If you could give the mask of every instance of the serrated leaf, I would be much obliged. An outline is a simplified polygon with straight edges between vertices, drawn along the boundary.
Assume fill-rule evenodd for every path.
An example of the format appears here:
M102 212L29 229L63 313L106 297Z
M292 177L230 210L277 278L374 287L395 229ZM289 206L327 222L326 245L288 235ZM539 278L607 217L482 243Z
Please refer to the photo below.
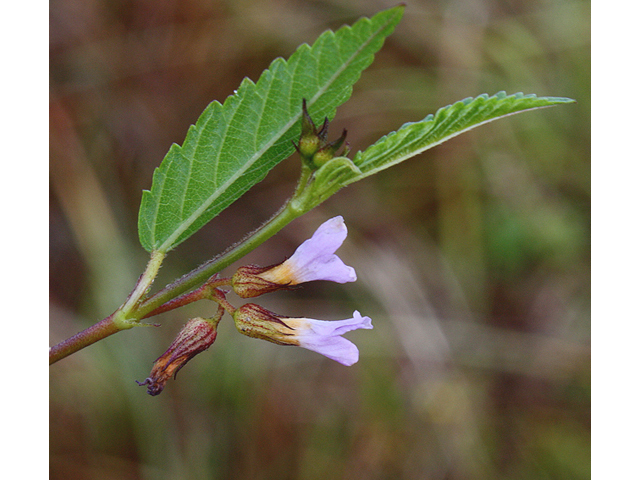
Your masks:
M361 175L351 177L345 181L344 185L352 183L401 162L464 132L481 125L500 118L533 109L574 102L572 99L557 97L541 97L519 93L509 96L504 92L500 92L490 97L486 94L473 98L468 98L438 110L435 115L430 114L422 121L404 124L398 131L386 135L364 151L358 152L355 156L353 162L361 171Z
M270 169L293 153L292 141L299 135L302 99L306 97L309 110L315 118L333 117L338 106L350 97L353 85L401 18L404 7L396 7L379 13L370 19L363 18L350 27L323 33L311 47L304 43L287 61L277 58L255 84L246 78L235 94L227 98L223 105L215 101L207 107L194 126L190 128L182 146L173 144L161 165L154 173L151 190L143 192L139 218L139 235L142 246L149 251L167 252L186 239L237 199L253 185L263 179Z

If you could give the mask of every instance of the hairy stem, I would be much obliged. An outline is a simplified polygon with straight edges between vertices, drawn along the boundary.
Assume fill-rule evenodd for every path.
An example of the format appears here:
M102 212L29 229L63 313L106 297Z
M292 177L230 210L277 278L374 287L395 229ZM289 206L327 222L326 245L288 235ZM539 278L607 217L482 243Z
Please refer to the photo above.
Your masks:
M64 341L50 348L49 355L50 365L96 342L120 331L121 330L113 320L115 313L96 324L78 333Z
M135 314L136 306L149 289L158 272L165 255L161 252L153 252L144 273L140 276L134 288L123 305L115 312L101 321L49 349L50 365L94 343L118 332L138 325L141 317Z
M221 270L240 259L270 238L295 219L314 207L305 207L297 200L304 196L309 179L312 173L310 169L304 169L294 195L272 218L227 251L181 277L150 297L145 297L158 272L166 253L157 251L153 253L145 271L124 304L110 316L53 347L50 350L50 365L55 362L95 342L120 331L140 324L140 320L184 305L203 298L204 290L187 293L205 282ZM227 302L225 306L231 313L234 309ZM226 283L228 278L222 281Z
M150 313L177 296L197 286L216 273L243 257L278 232L289 223L306 212L297 210L291 206L290 201L273 217L262 226L222 254L203 264L167 286L143 302L136 311L144 318Z

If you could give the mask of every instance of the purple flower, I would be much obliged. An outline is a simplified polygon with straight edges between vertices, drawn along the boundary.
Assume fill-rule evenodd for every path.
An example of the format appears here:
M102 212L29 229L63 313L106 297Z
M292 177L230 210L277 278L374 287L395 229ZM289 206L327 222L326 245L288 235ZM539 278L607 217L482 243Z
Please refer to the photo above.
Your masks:
M358 311L354 311L353 318L337 321L327 321L308 319L286 319L287 326L297 325L299 346L316 352L349 367L359 360L359 351L355 345L340 335L355 329L373 329L370 317L362 317Z
M353 343L341 336L345 333L357 329L373 329L370 317L362 317L359 311L354 311L353 318L336 321L325 321L306 318L293 318L280 316L255 304L246 304L235 311L233 316L238 330L243 334L282 345L296 345L316 352L349 367L359 360L359 351Z
M302 243L291 257L279 265L267 267L261 267L250 265L239 268L232 278L234 291L243 298L250 298L279 289L315 280L326 280L341 283L353 282L357 280L355 270L351 267L346 265L335 253L344 241L347 235L347 229L342 216L337 216L322 224L316 231L311 238Z

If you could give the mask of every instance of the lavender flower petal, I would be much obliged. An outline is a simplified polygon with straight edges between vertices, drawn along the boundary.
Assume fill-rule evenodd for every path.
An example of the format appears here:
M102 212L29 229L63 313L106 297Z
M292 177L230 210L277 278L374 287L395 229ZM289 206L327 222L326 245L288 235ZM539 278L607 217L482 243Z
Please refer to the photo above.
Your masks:
M311 238L302 243L295 252L281 267L281 271L289 271L294 279L293 284L302 283L315 280L326 280L341 283L353 282L358 279L354 269L346 264L334 253L343 243L347 235L347 229L342 216L337 216L322 224L316 231Z
M357 362L359 358L359 352L357 348L353 343L346 339L340 336L349 331L362 328L365 329L373 329L370 317L362 317L358 311L354 311L354 318L338 321L326 321L306 319L307 325L306 329L301 328L297 331L298 335L297 338L301 347L314 351L323 355L344 365L349 366Z

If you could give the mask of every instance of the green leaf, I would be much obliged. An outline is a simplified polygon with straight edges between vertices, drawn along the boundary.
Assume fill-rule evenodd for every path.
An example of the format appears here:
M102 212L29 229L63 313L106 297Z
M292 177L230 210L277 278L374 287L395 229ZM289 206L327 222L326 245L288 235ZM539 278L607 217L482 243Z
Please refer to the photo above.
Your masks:
M362 172L355 166L352 160L346 157L334 157L314 172L309 183L304 190L294 197L291 201L290 207L299 214L307 212L327 199L348 183L349 179L361 175Z
M249 79L244 80L236 93L225 100L224 105L214 101L204 111L195 125L190 127L183 145L172 145L164 160L154 173L151 190L143 192L138 224L140 242L147 251L167 252L186 239L242 195L252 186L264 178L268 171L293 153L292 141L299 136L302 100L306 97L309 110L313 116L334 118L336 108L350 97L353 85L400 20L404 9L400 6L381 12L369 19L363 18L350 27L324 32L311 47L303 43L287 61L277 58L255 84Z
M486 93L475 98L468 98L439 109L435 115L430 114L422 121L404 124L398 131L386 135L364 151L356 153L353 162L363 173L345 179L343 186L362 179L401 162L464 132L481 125L503 117L524 111L566 103L573 103L572 99L557 97L541 97L519 93L507 96L505 92L500 92L490 98Z

